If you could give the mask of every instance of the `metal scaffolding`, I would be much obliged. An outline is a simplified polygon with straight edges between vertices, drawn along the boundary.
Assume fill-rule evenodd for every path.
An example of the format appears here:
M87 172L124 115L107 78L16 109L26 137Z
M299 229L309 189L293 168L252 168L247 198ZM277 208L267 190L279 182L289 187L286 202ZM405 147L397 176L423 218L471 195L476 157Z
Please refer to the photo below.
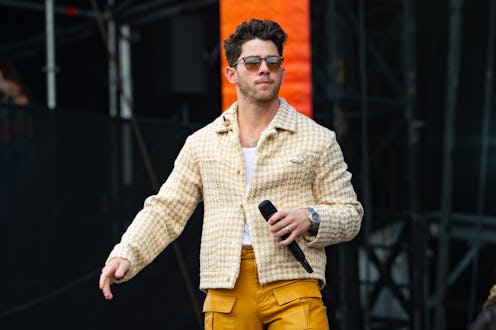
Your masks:
M317 114L322 119L335 115L335 108L346 108L350 119L359 117L361 155L360 182L360 195L366 211L362 232L361 248L361 300L364 329L447 329L446 300L449 288L454 285L464 270L472 264L469 310L466 316L468 326L474 315L476 277L480 247L493 243L492 234L485 235L481 230L495 230L496 218L484 215L484 204L487 181L490 121L492 107L495 5L492 1L489 18L487 61L482 129L477 214L457 214L451 208L455 138L455 117L459 93L458 86L462 38L462 0L453 0L445 10L449 13L449 42L446 57L446 82L442 179L440 184L441 202L439 212L426 212L419 201L419 145L423 124L416 113L416 35L414 1L378 1L371 5L359 0L355 8L349 1L327 1L326 34L331 49L327 53L326 74L319 83L327 85L325 97L330 104L330 112ZM400 192L405 196L401 207L385 208L373 198L379 190L373 176L375 160L387 150L394 150L399 140L403 145L404 160L398 166L402 166L401 172L406 174L405 182L407 187ZM471 246L452 270L449 262L452 243L462 240ZM390 124L388 133L380 135L376 144L377 133L372 128L378 116ZM339 64L348 57L348 85L339 78ZM437 241L436 267L429 268L432 249L428 241ZM354 32L355 50L350 51L345 39L350 30ZM397 263L406 258L403 276L398 277ZM379 311L388 304L392 306L386 314ZM380 89L373 87L374 81L382 83ZM383 45L393 44L398 47L387 48ZM343 320L342 329L350 329ZM435 283L430 283L431 278L436 278ZM471 222L476 228L467 227Z
M359 1L356 7L346 0L328 1L326 33L331 47L327 56L327 76L323 77L329 86L325 98L331 105L331 109L344 108L352 118L359 116L360 138L360 197L366 211L363 224L359 263L360 269L362 318L359 311L347 314L349 319L362 319L363 329L425 329L425 273L419 267L411 267L402 274L408 277L400 282L393 272L398 259L405 259L405 251L422 251L424 221L418 214L417 162L419 126L415 111L415 19L413 7L414 2L410 0L381 2L374 7L364 1ZM404 141L407 157L403 164L406 168L409 188L405 190L408 210L392 210L397 213L387 220L382 217L386 210L382 206L376 205L373 199L375 180L370 176L378 157L399 141ZM377 118L387 120L389 125L399 127L386 135L379 136L372 128ZM423 265L424 259L421 253L407 253L409 259L414 259L418 265ZM340 78L338 65L342 65L346 60L347 82ZM388 303L396 305L396 310L379 312ZM378 238L384 232L390 238L387 244ZM342 320L341 329L352 329L347 324L350 320ZM356 40L354 45L346 44L346 38ZM352 306L339 306L347 311ZM349 30L354 32L353 38L349 37ZM383 84L377 89L377 79ZM387 22L378 23L387 16ZM356 58L356 64L348 60ZM406 245L406 241L410 242L411 248ZM396 50L391 54L391 48ZM341 254L346 252L341 248Z
M481 262L480 251L487 246L496 244L496 217L485 214L491 145L490 126L494 110L493 85L496 30L496 1L490 1L483 106L481 120L480 157L478 161L477 204L475 214L456 212L453 207L454 153L457 146L456 131L463 30L463 0L451 0L444 10L448 16L446 57L444 103L444 122L439 189L440 195L439 209L428 210L421 203L421 155L420 145L424 124L417 111L417 19L414 0L351 1L347 0L313 0L312 5L322 9L313 25L324 32L324 41L314 40L321 53L314 55L322 71L315 73L315 120L331 125L340 134L355 140L358 152L352 155L358 165L354 171L365 212L362 231L356 245L341 245L336 248L338 273L336 315L336 329L386 329L443 330L448 328L447 302L450 288L455 285L465 271L470 270L466 328L475 315L477 278ZM106 9L99 15L105 24L107 37L105 41L109 53L109 115L116 118L119 112L118 92L127 91L121 108L132 107L131 78L128 67L120 68L110 62L119 52L119 38L128 32L126 23L136 26L181 13L190 9L215 4L217 0L180 1L158 0L145 3L134 0L107 0ZM17 41L0 46L0 54L23 54L27 47L43 47L46 51L47 96L48 108L56 109L56 40L75 42L84 36L91 24L92 33L98 33L95 22L98 18L94 10L78 8L70 12L85 19L64 30L56 27L54 15L65 15L72 8L54 5L54 0L45 0L45 5L27 1L0 0L0 5L44 12L46 16L46 34L35 35L22 43ZM450 262L453 244L465 242L468 248L453 266ZM199 315L198 301L191 299ZM356 128L352 137L349 126ZM358 282L349 281L350 275ZM126 52L118 57L125 58Z

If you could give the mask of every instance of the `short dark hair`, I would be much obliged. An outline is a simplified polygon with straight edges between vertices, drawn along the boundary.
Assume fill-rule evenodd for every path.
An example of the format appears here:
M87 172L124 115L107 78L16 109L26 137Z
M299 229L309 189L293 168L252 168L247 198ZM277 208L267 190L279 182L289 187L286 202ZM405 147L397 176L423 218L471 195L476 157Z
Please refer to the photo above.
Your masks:
M241 46L247 41L254 39L269 40L273 42L276 46L280 56L283 56L283 45L287 38L287 34L283 30L279 24L270 20L251 19L249 22L243 22L237 26L235 32L231 34L229 38L224 41L224 47L226 59L231 67L237 60L241 53Z

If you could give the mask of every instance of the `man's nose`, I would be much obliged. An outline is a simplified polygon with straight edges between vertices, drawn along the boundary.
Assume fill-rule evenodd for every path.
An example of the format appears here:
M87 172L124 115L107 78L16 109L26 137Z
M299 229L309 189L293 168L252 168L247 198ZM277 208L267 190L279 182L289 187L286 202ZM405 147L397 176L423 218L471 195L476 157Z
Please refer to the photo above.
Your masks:
M258 67L259 74L266 73L270 73L270 69L269 69L265 60L264 58L261 62L259 69Z

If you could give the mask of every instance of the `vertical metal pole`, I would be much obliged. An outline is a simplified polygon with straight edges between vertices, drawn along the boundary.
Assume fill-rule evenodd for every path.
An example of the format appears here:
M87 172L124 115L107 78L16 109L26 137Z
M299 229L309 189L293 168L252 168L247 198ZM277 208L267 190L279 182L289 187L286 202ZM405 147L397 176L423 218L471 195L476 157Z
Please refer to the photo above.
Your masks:
M108 66L109 86L109 116L112 118L116 118L118 114L118 98L117 77L116 66L113 65L112 60L116 58L116 24L111 14L107 24L108 36L107 42L108 50L110 53ZM111 12L113 8L115 0L107 0L108 11Z
M478 190L478 195L477 214L482 215L484 208L487 170L489 143L490 145L490 131L491 113L493 97L493 86L494 64L495 49L496 27L496 1L492 0L491 3L491 8L489 20L488 46L487 57L487 63L485 85L484 106L483 110L482 123L481 150Z
M123 25L120 27L119 50L119 63L120 75L122 84L121 107L121 112L120 117L123 119L130 119L132 114L132 110L131 106L133 100L132 95L131 62L131 53L130 40L131 30L128 25Z
M448 52L446 102L445 129L443 151L442 182L441 191L441 224L440 222L437 271L435 305L434 324L433 329L438 330L445 330L446 310L445 301L447 289L447 277L449 264L450 250L449 226L452 209L452 191L453 155L455 143L455 118L458 86L461 46L461 36L462 14L461 12L463 0L450 0L450 22Z
M326 62L326 72L329 79L326 88L326 95L329 97L339 96L340 92L338 91L341 86L338 87L338 63L337 28L337 24L336 20L338 16L336 12L336 0L329 0L326 13L325 27L325 32L327 43L327 47L326 51L328 55L328 59Z
M364 215L364 225L365 245L367 259L366 270L365 300L364 313L364 329L367 330L371 327L369 287L367 286L371 283L369 259L368 256L370 252L369 240L372 217L372 212L370 198L370 193L368 143L368 92L367 61L366 57L367 53L366 38L366 15L365 0L359 0L359 60L360 72L361 124L361 156L362 160L361 167L361 186L363 206L366 211Z
M327 1L325 25L326 47L327 58L326 63L326 93L327 99L334 99L334 109L339 108L339 99L341 87L338 80L338 48L337 37L338 33L337 26L336 0ZM346 279L348 274L347 270L349 261L346 257L345 252L345 247L341 245L336 247L337 249L338 264L340 265L339 269L336 273L338 280L337 291L339 304L335 314L336 322L341 329L350 329L349 297L352 293L347 287Z
M408 158L409 194L409 205L412 213L418 213L417 161L418 145L418 123L416 119L415 106L416 89L415 72L415 34L414 12L412 0L403 0L403 30L404 34L403 43L404 67L405 79L405 115L408 126L408 134L407 138L408 144Z
M119 66L122 85L122 89L120 109L121 110L120 117L123 119L131 119L132 115L132 99L131 58L131 53L130 40L131 30L128 25L123 25L120 27L119 50ZM132 131L131 122L122 122L122 178L124 186L129 186L133 180L133 154Z
M490 130L493 84L495 43L496 31L496 1L492 0L491 3L489 19L488 46L486 62L486 73L482 122L481 151L480 158L477 207L477 215L482 215L484 210L484 206L486 187L487 168L488 158L488 154L490 139ZM480 248L480 236L482 232L482 226L479 219L476 224L476 237L473 244L477 253L474 257L472 268L470 291L467 318L467 327L468 329L475 315L474 307L475 305L475 295L477 288L477 276L479 269L479 257L478 253Z
M411 297L412 301L411 324L413 330L428 330L426 317L427 313L425 308L427 295L425 257L425 249L426 243L425 232L425 219L419 216L418 187L418 130L419 126L417 121L415 108L416 94L415 41L415 13L413 0L403 0L403 51L405 82L405 117L408 129L407 133L408 157L407 169L408 173L409 203L411 219L410 227L411 229L411 239L412 249L410 266L411 264Z
M110 177L111 195L110 199L111 203L112 235L114 242L117 242L120 236L121 229L119 219L118 221L119 211L117 213L119 197L119 168L119 139L120 123L116 119L118 115L118 101L117 74L115 62L117 48L116 29L116 24L111 14L107 24L107 48L109 53L108 60L108 70L109 86L108 95L109 99L110 135L110 154L111 160ZM107 9L111 13L114 5L114 0L107 0Z
M358 248L356 244L337 245L335 251L337 254L337 262L340 266L335 275L337 279L335 286L330 288L332 294L337 297L338 303L334 309L334 313L336 321L335 327L342 329L353 329L358 328L361 321L362 313L356 306L360 304L360 284L358 281ZM340 33L338 21L337 4L338 0L327 0L325 10L325 21L324 19L326 47L325 50L326 58L325 62L326 92L326 101L331 103L335 117L339 116L343 85L342 77L340 77L340 49L339 37ZM345 129L335 118L335 131L337 135ZM356 276L356 280L352 277Z
M45 12L46 51L46 66L47 88L47 107L52 110L54 110L56 106L56 79L55 50L55 42L54 19L54 0L45 0Z

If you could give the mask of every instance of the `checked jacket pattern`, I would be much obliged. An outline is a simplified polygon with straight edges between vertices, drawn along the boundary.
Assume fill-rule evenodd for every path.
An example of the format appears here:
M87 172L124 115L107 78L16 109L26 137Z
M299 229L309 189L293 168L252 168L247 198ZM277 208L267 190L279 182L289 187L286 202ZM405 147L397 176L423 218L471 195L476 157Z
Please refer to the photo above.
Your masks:
M245 167L237 123L237 102L211 123L189 136L175 161L172 172L157 194L146 198L144 205L111 253L109 258L120 257L128 259L132 267L122 281L128 280L148 264L180 235L198 204L203 201L204 207L200 255L200 289L205 290L212 288L233 288L239 273L244 223L247 222L255 255L260 284L276 281L306 278L317 278L322 288L325 284L325 270L326 260L325 247L353 239L359 231L363 214L363 210L351 183L351 177L334 133L298 112L282 98L277 114L262 134L256 147L253 171L249 188L245 192ZM314 270L312 274L306 272L287 249L278 245L279 240L271 236L267 223L258 210L258 204L265 199L271 200L278 209L312 207L321 215L321 223L317 235L303 235L297 240Z

